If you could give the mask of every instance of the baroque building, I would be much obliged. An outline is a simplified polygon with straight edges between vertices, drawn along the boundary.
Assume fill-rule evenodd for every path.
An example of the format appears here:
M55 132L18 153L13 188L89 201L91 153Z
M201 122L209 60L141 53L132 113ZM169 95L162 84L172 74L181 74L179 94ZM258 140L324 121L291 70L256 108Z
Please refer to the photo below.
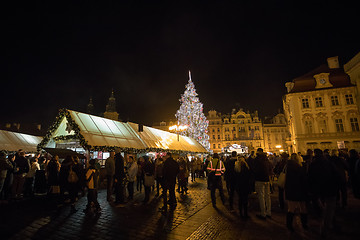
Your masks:
M255 113L245 112L242 108L237 112L234 108L231 114L222 114L214 110L209 111L207 118L209 122L208 133L210 140L210 147L213 152L221 152L224 148L229 146L235 144L248 147L249 152L250 151L260 147L264 147L263 127L257 111L253 112Z
M308 149L321 148L319 149L356 148L360 148L360 137L359 122L360 118L357 99L358 93L356 83L351 81L350 78L339 65L338 57L327 58L327 64L322 65L306 74L300 77L296 78L291 82L286 82L287 93L283 97L283 106L290 133L290 141L288 141L289 152L300 152L304 153Z
M263 123L264 147L265 152L270 152L279 154L283 152L288 150L287 143L288 140L290 136L288 128L286 121L285 114L281 113L276 114L273 118L266 118Z

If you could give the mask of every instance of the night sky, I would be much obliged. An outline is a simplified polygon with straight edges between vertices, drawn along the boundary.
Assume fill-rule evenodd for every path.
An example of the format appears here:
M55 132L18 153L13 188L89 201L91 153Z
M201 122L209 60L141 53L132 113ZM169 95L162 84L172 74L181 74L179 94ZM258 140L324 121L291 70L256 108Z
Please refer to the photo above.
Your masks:
M2 45L2 74L0 101L0 122L41 123L46 126L53 122L60 107L84 112L91 96L97 114L103 113L112 89L114 89L118 111L122 120L151 125L155 122L172 118L179 107L179 99L188 80L188 70L192 71L192 77L205 112L214 109L223 113L229 112L235 107L251 111L258 110L261 116L275 114L282 106L282 96L286 93L285 83L306 73L324 63L328 57L339 56L340 64L344 64L360 51L358 7L344 1L313 1L308 4L303 1L296 4L291 1L258 1L216 1L168 1L159 5L154 1L101 1L97 4L91 4L84 0L82 4L48 1L22 4L17 2L3 9L6 19L3 23L2 38L7 40Z

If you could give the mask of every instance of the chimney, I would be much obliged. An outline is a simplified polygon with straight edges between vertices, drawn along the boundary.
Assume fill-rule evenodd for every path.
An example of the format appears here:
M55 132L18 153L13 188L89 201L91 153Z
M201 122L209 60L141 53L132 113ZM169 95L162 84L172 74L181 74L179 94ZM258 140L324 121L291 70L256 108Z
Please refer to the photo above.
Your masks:
M339 63L338 56L333 57L327 58L328 67L331 69L333 69L340 68Z

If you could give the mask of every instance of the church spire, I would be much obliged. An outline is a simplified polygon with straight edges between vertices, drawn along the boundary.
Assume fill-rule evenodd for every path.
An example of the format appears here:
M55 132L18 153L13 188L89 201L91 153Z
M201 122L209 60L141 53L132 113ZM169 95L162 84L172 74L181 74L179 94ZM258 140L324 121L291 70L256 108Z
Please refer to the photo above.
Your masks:
M87 107L87 113L92 114L94 114L94 106L92 101L92 97L91 96L88 104Z
M119 115L116 110L116 100L114 96L114 90L112 89L111 95L109 99L108 104L106 106L106 110L104 114L104 117L107 118L114 120L119 120Z

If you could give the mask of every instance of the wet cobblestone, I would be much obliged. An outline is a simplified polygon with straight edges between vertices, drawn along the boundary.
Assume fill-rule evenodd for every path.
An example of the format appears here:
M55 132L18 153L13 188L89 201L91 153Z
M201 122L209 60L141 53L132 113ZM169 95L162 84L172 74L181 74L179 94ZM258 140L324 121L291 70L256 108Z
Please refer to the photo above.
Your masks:
M77 204L78 212L70 215L70 206L65 206L57 210L54 204L45 198L36 198L0 206L2 217L0 221L0 229L5 239L59 239L63 240L78 239L220 239L275 239L318 239L319 222L315 219L310 219L309 226L311 226L309 232L305 232L301 229L298 218L295 222L296 235L290 235L285 227L285 213L277 207L276 194L272 195L273 207L273 218L266 221L258 220L255 216L258 210L258 203L255 195L251 195L249 211L252 218L247 221L241 220L236 212L231 214L225 206L219 205L217 210L211 206L210 193L206 188L206 181L200 178L197 183L189 183L189 194L183 196L176 193L178 204L175 210L164 215L157 209L162 206L162 199L154 197L153 192L150 204L142 205L143 193L136 193L133 201L121 207L110 204L106 201L106 190L99 191L99 201L102 208L101 216L87 216L82 212L86 204L86 197L80 198ZM337 213L339 221L344 223L343 234L331 236L330 239L360 239L360 229L356 227L360 210L360 204L357 199L349 198L349 210Z

